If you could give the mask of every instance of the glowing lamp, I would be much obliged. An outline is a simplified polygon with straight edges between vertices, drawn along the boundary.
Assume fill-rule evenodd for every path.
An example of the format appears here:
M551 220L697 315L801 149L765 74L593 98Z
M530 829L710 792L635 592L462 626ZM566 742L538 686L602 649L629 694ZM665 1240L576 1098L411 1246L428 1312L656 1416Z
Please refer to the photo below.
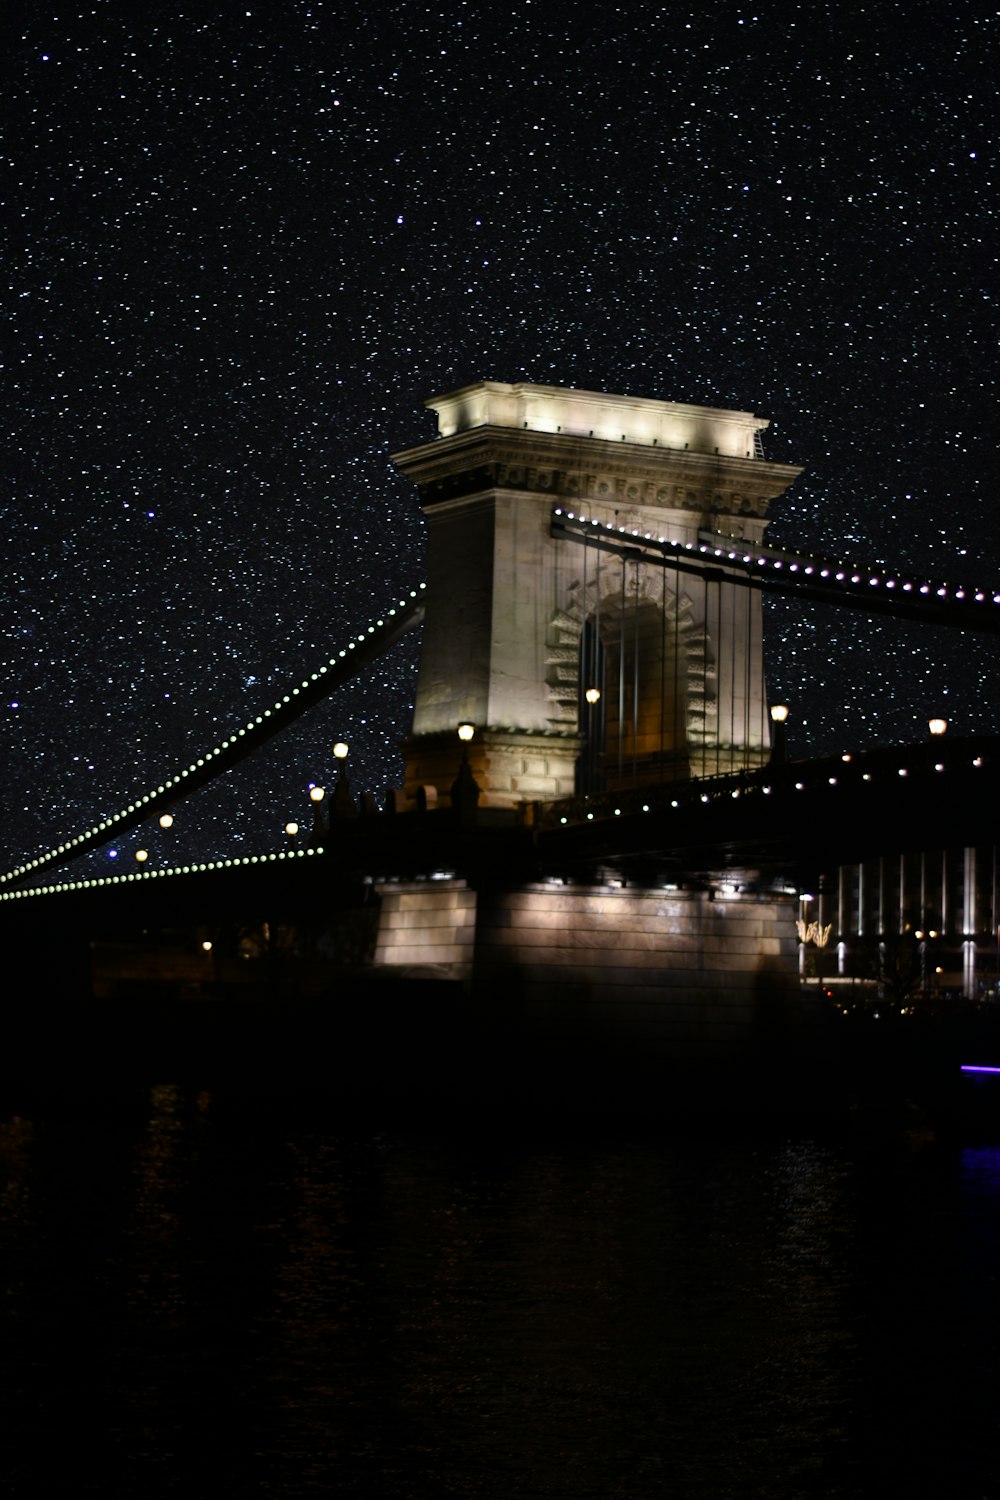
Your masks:
M342 761L348 756L349 750L347 743L340 741L333 745L333 754L335 758Z
M600 701L601 693L597 687L589 687L585 693L585 698L588 704L593 705Z
M463 723L458 726L457 732L459 739L464 743L468 743L473 739L475 731L474 725L467 723Z
M297 822L291 821L285 825L285 833L290 836L293 837L299 833L299 826Z
M317 785L312 785L309 790L309 796L311 801L315 803L321 802L325 795L325 789Z
M148 858L148 851L141 848L135 851L135 859L140 863L144 863Z
M172 815L168 813L164 813L159 819L159 826L164 829L170 828L173 823L173 819Z
M789 713L788 705L778 704L770 706L770 715L772 722L779 724L783 724L787 721Z
M947 720L940 717L933 717L928 722L929 733L933 736L941 736L946 732L947 726Z
M213 946L212 942L210 940L206 940L201 943L201 947L203 951L207 953L211 951Z

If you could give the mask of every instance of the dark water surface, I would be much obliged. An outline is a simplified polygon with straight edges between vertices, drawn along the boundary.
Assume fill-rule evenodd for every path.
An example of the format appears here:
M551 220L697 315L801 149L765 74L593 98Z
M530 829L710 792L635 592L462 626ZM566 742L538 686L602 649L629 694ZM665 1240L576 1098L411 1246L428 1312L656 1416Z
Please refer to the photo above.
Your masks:
M167 1495L556 1497L644 1498L937 1496L950 1500L1000 1495L1000 1149L947 1146L901 1130L675 1126L669 1129L467 1127L407 1128L374 1120L348 1129L315 1111L238 1103L188 1089L164 1087L111 1101L81 1089L74 1103L1 1116L3 1494Z

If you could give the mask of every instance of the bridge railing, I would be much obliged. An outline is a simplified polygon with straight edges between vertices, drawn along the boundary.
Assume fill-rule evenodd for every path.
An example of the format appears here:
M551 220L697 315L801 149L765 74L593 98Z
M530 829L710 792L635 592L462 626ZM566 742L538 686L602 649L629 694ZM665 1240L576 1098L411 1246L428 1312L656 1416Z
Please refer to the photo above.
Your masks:
M950 772L974 772L997 764L997 741L989 736L888 747L805 761L773 761L764 767L570 798L535 806L534 823L540 829L551 829L653 813L690 810L749 797L761 798L839 788L894 785L906 777L941 777Z

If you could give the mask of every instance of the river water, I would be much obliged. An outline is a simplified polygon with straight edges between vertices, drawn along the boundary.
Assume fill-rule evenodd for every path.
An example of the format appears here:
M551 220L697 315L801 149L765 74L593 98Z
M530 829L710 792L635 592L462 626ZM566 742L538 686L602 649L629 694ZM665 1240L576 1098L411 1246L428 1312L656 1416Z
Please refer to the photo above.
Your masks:
M2 1396L5 1492L140 1497L222 1495L603 1500L925 1496L956 1500L1000 1497L1000 1147L944 1144L906 1122L806 1126L685 1123L640 1127L438 1123L371 1119L349 1126L310 1109L163 1086L112 1097L81 1079L69 1100L1 1112Z

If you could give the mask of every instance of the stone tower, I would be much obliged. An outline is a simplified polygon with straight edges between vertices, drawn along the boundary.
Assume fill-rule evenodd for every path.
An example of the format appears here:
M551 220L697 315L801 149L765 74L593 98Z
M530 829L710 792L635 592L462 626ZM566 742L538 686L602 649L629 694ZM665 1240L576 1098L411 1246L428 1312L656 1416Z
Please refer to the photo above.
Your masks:
M621 556L552 533L555 511L629 534L693 543L705 532L761 543L770 505L802 470L762 459L759 438L768 421L747 413L567 389L488 381L428 400L438 416L438 437L393 456L395 464L418 485L428 525L428 599L412 733L405 746L407 795L429 786L446 797L460 765L459 723L476 726L469 757L486 806L501 807L571 796L581 788L581 765L607 789L762 764L769 752L769 727L763 673L760 594L708 580ZM588 685L601 693L598 711L584 700Z

